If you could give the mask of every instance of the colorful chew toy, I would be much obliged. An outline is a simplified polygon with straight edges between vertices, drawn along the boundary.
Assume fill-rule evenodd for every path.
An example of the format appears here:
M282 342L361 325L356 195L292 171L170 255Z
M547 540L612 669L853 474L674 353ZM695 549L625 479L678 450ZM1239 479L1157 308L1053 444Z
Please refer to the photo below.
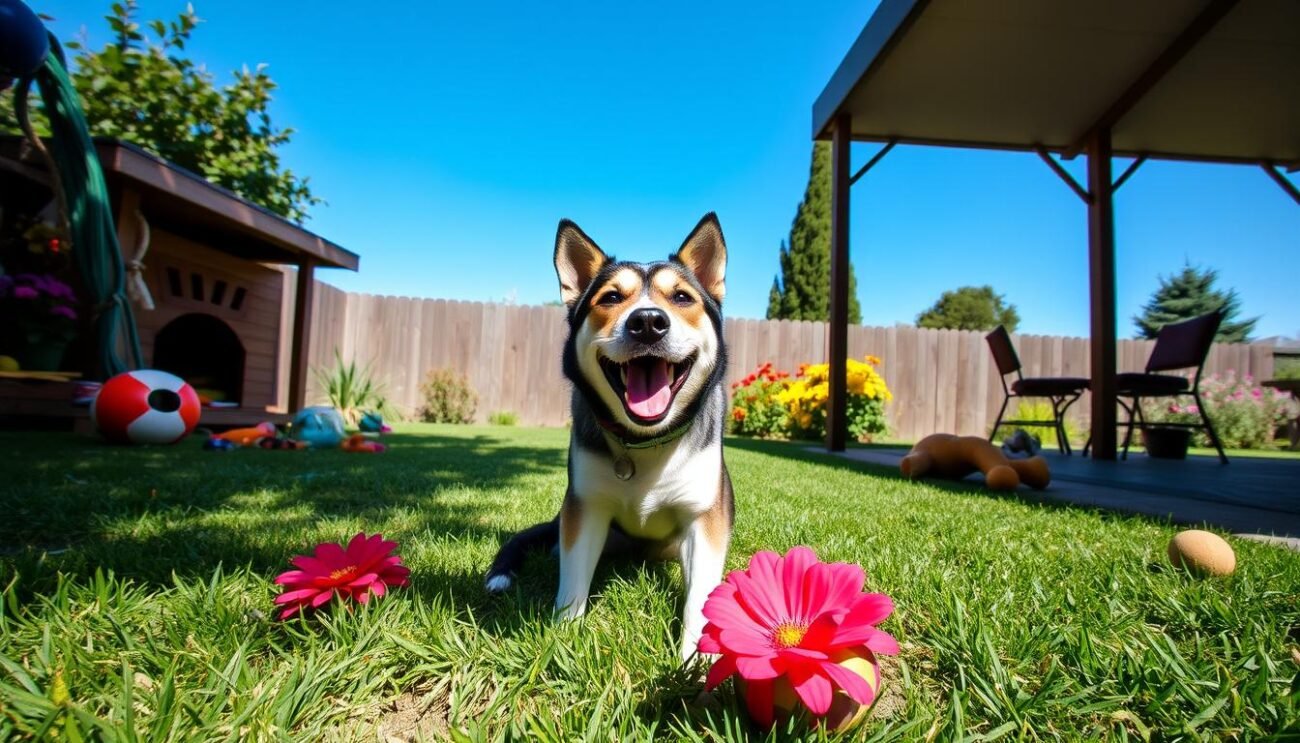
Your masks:
M1050 482L1050 473L1046 461L1040 455L1024 459L1008 459L1002 450L980 437L945 434L940 433L926 437L917 443L900 464L902 474L911 479L932 475L944 478L961 479L976 471L984 473L986 486L994 490L1015 490L1022 482L1033 488L1043 490Z
M344 440L340 446L344 451L353 452L378 453L385 451L387 447L382 443L368 439L363 434L353 434Z

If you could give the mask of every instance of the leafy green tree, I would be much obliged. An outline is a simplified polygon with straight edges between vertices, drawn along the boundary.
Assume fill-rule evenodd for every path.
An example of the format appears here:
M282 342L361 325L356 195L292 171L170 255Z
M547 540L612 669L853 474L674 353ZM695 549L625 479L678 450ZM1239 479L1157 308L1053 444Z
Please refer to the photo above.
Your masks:
M1013 304L1005 303L1002 295L996 294L990 285L979 286L964 286L955 290L945 291L934 305L920 314L917 319L917 325L924 328L974 330L990 330L1001 324L1010 332L1015 332L1020 318Z
M293 129L274 127L267 109L276 86L262 65L236 71L231 82L219 88L212 74L184 56L186 45L200 20L190 5L173 21L154 20L147 24L151 39L136 20L136 0L114 2L106 19L114 39L98 51L86 50L80 42L70 41L64 45L77 53L69 71L80 95L92 135L125 139L202 176L275 213L300 222L307 217L307 209L321 201L312 192L307 179L284 167L276 150L290 140ZM0 127L18 131L11 95L1 95L0 100ZM39 131L45 130L41 120L32 121ZM39 98L33 93L31 100L35 109Z
M1216 341L1234 343L1247 342L1259 318L1235 321L1240 309L1240 300L1235 290L1220 291L1213 287L1219 275L1216 270L1185 265L1181 272L1167 277L1159 277L1160 286L1144 306L1141 313L1133 318L1140 338L1154 339L1164 325L1204 315L1217 310L1224 312L1224 319L1216 336Z
M809 180L790 232L788 244L783 241L780 253L780 277L775 278L769 296L768 319L812 320L825 321L829 318L831 212L831 167L829 142L816 142L813 149ZM861 323L860 307L856 296L856 279L850 266L849 285L849 323Z

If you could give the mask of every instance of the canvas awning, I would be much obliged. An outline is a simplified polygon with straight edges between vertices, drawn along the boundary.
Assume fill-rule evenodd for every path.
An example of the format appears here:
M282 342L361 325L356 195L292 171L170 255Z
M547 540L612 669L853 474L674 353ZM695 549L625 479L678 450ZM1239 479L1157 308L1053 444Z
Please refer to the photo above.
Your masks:
M1290 0L1167 0L1157 3L1098 0L1080 3L1069 0L883 0L813 106L813 138L832 138L834 154L830 360L842 369L846 349L849 188L875 161L851 175L848 152L852 141L1036 151L1085 201L1089 223L1094 456L1111 459L1115 454L1115 335L1113 192L1146 157L1258 165L1300 204L1300 192L1282 171L1300 169L1300 3ZM833 373L827 444L833 450L844 446L843 373ZM1076 183L1054 158L1082 155L1089 156L1087 184ZM1138 158L1129 170L1115 179L1110 168L1113 155Z

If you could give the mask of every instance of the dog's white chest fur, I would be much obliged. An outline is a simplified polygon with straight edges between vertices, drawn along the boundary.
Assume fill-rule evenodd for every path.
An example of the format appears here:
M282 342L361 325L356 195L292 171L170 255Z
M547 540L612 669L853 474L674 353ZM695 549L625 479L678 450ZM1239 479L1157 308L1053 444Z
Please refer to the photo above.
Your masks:
M633 462L635 473L628 481L616 477L613 459L577 446L571 448L573 490L583 504L607 512L629 535L651 539L665 539L679 532L701 514L712 508L719 495L722 462L720 441L700 450L682 445L680 440L657 447L627 450L626 455Z

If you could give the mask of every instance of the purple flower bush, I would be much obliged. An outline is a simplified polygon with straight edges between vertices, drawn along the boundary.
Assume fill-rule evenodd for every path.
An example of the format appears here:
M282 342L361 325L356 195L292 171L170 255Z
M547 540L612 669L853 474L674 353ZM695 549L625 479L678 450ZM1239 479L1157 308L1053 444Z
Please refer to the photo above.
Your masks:
M76 295L69 285L51 275L23 273L0 276L0 315L11 321L27 335L30 341L36 341L57 339L69 340L75 331L76 311Z
M1251 449L1267 448L1273 441L1276 430L1295 417L1297 404L1287 393L1258 386L1251 375L1237 376L1235 370L1229 370L1225 375L1212 374L1201 381L1201 396L1212 424L1226 448ZM1155 424L1167 422L1196 423L1200 421L1199 409L1194 402L1183 402L1190 398L1166 398L1143 401L1143 412L1148 422ZM1206 447L1211 446L1208 437L1203 431L1195 431L1194 445Z

